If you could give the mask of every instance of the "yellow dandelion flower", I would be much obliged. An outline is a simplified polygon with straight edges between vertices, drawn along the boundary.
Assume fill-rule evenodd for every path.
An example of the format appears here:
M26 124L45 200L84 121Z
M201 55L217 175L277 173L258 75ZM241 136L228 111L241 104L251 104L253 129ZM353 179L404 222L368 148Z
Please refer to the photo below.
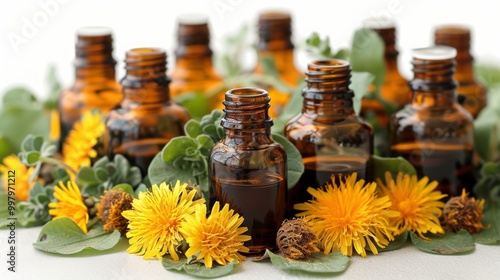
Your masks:
M29 192L36 182L37 181L30 182L29 180L32 175L34 171L34 167L28 167L24 165L16 155L9 155L3 159L3 164L0 164L0 173L2 173L2 179L4 188L6 192L9 190L8 188L10 184L15 190L15 194L16 198L20 200L25 201L29 198ZM9 182L9 178L11 179Z
M313 231L318 237L325 254L339 249L343 255L352 256L353 247L362 257L366 257L366 244L374 254L379 254L376 245L383 248L388 245L389 241L394 239L392 233L394 229L389 224L389 219L398 216L397 212L389 210L391 203L387 196L381 197L376 197L376 183L370 183L365 186L365 180L356 181L358 175L354 174L346 177L339 176L339 186L332 175L332 185L327 182L326 186L320 189L308 188L308 191L314 198L306 203L295 204L294 209L304 211L296 215L303 216L305 220L309 222Z
M225 204L221 211L219 202L216 202L213 207L208 219L206 215L207 209L206 205L201 205L197 206L195 214L187 217L181 224L180 230L190 247L185 254L188 258L197 254L197 260L203 259L204 263L207 268L212 268L214 260L221 265L225 265L233 260L240 261L245 260L245 257L238 252L249 252L249 249L243 245L244 242L250 240L250 236L241 234L249 230L245 227L239 227L245 219L234 213L234 210L229 210L229 204Z
M395 234L400 234L406 231L412 231L419 235L422 239L427 239L422 235L428 232L434 233L444 233L439 221L439 217L445 204L439 200L447 196L439 191L434 191L438 184L437 180L428 184L429 180L428 177L423 177L419 181L416 174L411 176L407 174L398 173L395 182L390 173L386 171L385 178L386 185L383 184L380 179L377 179L378 183L383 194L387 195L392 202L391 210L399 211L400 215L391 219L391 223L396 229Z
M63 153L63 162L75 171L77 171L82 167L91 166L91 159L97 157L97 152L94 148L105 131L105 127L102 114L98 111L88 111L83 114L82 119L74 124L73 128L68 135L63 145L62 151Z
M61 182L59 182L59 186L54 186L54 196L58 201L49 203L49 214L55 217L53 218L55 219L66 217L70 218L84 231L82 232L87 233L87 224L89 220L88 208L85 205L78 186L73 181L68 181L66 186Z
M134 199L132 203L132 210L123 211L122 214L129 222L128 227L129 230L126 235L129 239L130 246L127 251L132 254L143 255L144 259L155 257L160 259L168 252L174 260L179 260L176 248L181 242L184 239L179 231L180 225L188 216L194 213L196 205L205 203L204 199L193 200L196 194L196 190L186 190L187 183L181 185L178 180L173 188L165 183L159 185L153 185L152 190L140 193L138 199Z

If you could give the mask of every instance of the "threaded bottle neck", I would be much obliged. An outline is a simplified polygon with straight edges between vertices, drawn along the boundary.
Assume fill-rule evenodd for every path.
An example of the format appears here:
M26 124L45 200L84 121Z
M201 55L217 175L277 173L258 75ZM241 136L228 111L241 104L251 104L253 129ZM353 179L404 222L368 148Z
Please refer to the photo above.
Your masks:
M437 28L435 32L435 44L453 47L457 50L457 60L464 58L471 58L470 53L470 42L471 40L470 31L468 28L457 26L442 26Z
M266 130L268 133L273 124L273 122L268 113L270 98L267 91L256 88L236 88L226 92L224 102L223 100L225 116L220 123L225 129L240 130Z
M372 30L376 32L381 37L384 42L385 46L384 51L384 55L386 59L390 59L397 58L397 57L399 53L397 49L396 48L396 28L394 27L389 27L385 28L373 28Z
M303 112L312 112L319 115L330 116L349 115L354 113L352 105L352 99L354 95L353 91L349 89L351 70L349 63L343 60L331 59L333 60L317 60L309 64L306 73L306 79L307 85L303 92L304 101L303 102Z
M169 100L169 86L170 80L166 75L166 70L167 58L165 50L154 48L138 48L127 51L125 62L126 76L120 81L123 87L125 100L140 103L163 103Z
M210 41L210 36L207 18L200 16L184 16L179 19L177 31L177 40L178 44L175 53L176 57L202 57L211 56L212 52L209 45Z
M111 29L104 27L86 27L84 28L80 28L77 32L77 41L75 45L75 56L74 65L76 69L76 74L77 78L82 78L96 76L113 79L115 78L115 68L116 62L112 55L113 47L113 42Z
M258 50L261 51L286 50L294 48L293 43L291 41L292 30L291 25L291 18L290 14L283 12L267 12L259 15L258 26L258 33L259 37Z
M433 47L417 49L413 50L413 58L412 63L413 67L414 79L410 82L410 86L413 91L448 90L452 90L456 88L456 83L453 78L456 52L454 48L443 46L437 46Z

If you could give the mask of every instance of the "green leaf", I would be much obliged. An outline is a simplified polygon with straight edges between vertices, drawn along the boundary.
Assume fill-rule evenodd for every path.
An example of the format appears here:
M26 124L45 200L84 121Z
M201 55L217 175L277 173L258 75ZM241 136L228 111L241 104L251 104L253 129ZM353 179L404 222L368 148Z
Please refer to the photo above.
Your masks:
M175 97L174 101L180 104L186 108L192 118L198 119L207 114L210 113L210 109L208 100L207 96L203 93L197 92L187 92L182 94Z
M383 82L386 70L385 68L384 53L384 42L377 33L369 29L362 28L355 31L354 38L352 44L351 50L350 63L354 72L366 72L371 73L374 77L374 84L378 90Z
M473 239L474 237L475 242L483 244L496 244L500 243L500 209L492 207L484 212L484 218L482 222L487 228L482 229L480 232L473 234Z
M35 165L39 161L41 156L39 152L33 151L35 152L29 152L25 154L26 164L26 165L30 166Z
M48 222L41 230L36 242L33 244L36 249L52 253L65 254L63 255L77 253L85 249L92 249L100 251L109 249L115 246L120 239L120 233L116 230L110 233L105 231L101 228L96 228L91 230L86 234L82 231L74 221L68 218L60 218Z
M479 155L482 159L486 161L490 161L495 159L500 158L500 141L497 140L500 139L500 107L496 108L493 106L488 106L483 109L474 122L474 149Z
M195 138L199 135L203 133L200 122L196 120L192 119L191 119L185 124L184 129L186 136L190 137L191 138Z
M121 184L116 185L110 190L121 190L127 193L132 197L136 196L133 188L130 184L124 183L123 183Z
M411 239L413 244L419 249L425 252L436 254L448 255L464 253L470 252L474 250L475 246L474 241L472 237L467 231L463 230L456 233L451 232L447 232L443 235L439 234L432 234L425 236L431 240L426 240L422 239L416 234L412 232L410 234Z
M326 255L322 253L316 253L312 255L305 260L291 260L273 253L266 249L266 253L270 256L272 264L280 269L285 270L299 270L308 272L323 273L336 273L345 271L348 266L350 262L350 258L342 255L339 250Z
M303 90L306 85L306 81L302 81L297 85L296 89L292 92L290 101L287 103L278 118L274 119L274 124L272 128L272 132L277 134L284 135L284 129L288 121L292 118L301 113L303 105L303 99L302 94Z
M500 70L497 66L489 65L477 65L475 68L475 72L478 77L483 81L484 81L489 88L490 88L499 84L500 84Z
M391 173L392 178L396 178L397 174L400 172L407 174L412 175L416 174L416 170L408 161L401 157L393 158L386 158L374 155L372 158L372 165L373 169L374 179L379 179L383 182L385 182L385 174L387 171Z
M234 267L237 263L236 261L229 262L227 265L223 266L215 264L211 269L205 268L204 264L196 262L197 263L187 264L185 257L177 262L169 257L164 257L162 260L163 267L167 270L173 270L180 271L184 270L187 274L199 277L208 278L214 278L219 277L230 274L233 271Z
M401 234L402 235L396 236L394 241L389 242L389 245L384 248L381 248L376 245L377 247L378 252L384 252L396 250L400 248L407 242L408 238L408 232L406 231ZM365 246L368 251L371 251L369 246Z
M295 186L298 182L304 171L304 167L301 154L295 146L283 136L277 134L273 134L272 136L274 140L282 145L285 149L287 156L287 170L288 168L287 179L288 177L287 183L289 188Z
M77 178L78 183L87 184L94 184L99 183L99 181L96 177L92 168L88 167L83 167L78 171Z
M37 100L34 93L28 89L27 88L19 87L14 87L5 92L2 99L3 103L3 106L13 106L30 107L32 104L37 102Z
M4 157L14 153L14 149L12 145L7 138L0 133L0 161L2 161Z
M267 76L269 76L279 79L279 75L278 71L274 58L271 56L264 56L259 58L260 62L260 64L262 67L263 73Z
M353 92L354 90L353 106L356 114L359 114L361 109L361 101L364 96L368 94L369 85L373 82L375 77L373 74L366 72L351 72L351 83L349 87Z
M158 153L153 159L150 164L148 168L148 175L150 180L152 184L159 184L163 182L167 182L167 178L166 173L170 166L166 164L163 160L163 158L162 153Z
M173 162L176 158L181 157L185 155L189 149L194 149L196 150L198 146L195 140L185 136L180 136L171 139L165 146L161 152L164 163L168 163Z
M0 110L0 132L13 146L13 153L18 153L20 150L18 146L28 134L47 136L49 132L50 116L49 112L43 110L42 106L38 103L26 105L16 104L4 105Z

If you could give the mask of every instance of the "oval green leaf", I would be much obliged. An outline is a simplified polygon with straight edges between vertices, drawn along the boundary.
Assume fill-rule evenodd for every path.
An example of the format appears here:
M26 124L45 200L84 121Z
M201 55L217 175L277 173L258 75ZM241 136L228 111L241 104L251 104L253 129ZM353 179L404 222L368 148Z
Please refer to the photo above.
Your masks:
M100 251L109 249L115 246L121 238L119 231L107 232L100 228L101 227L90 230L86 235L74 221L68 218L60 218L48 222L42 229L36 241L33 245L36 249L47 252L67 255L68 254L74 254L82 251L86 249L92 249Z
M195 140L191 138L184 136L180 136L172 139L166 144L162 151L162 158L165 163L171 162L177 158L181 156L185 155L187 149L189 148L193 149L197 149L197 144Z
M400 235L395 237L395 240L390 242L389 243L385 248L381 248L376 245L377 247L378 252L384 252L396 250L400 248L407 242L408 238L408 232L406 231ZM366 250L371 251L369 246L366 246Z
M184 129L187 136L191 138L196 138L198 135L202 134L202 130L200 122L194 119L191 119L185 124Z
M116 185L110 190L121 190L127 193L132 197L135 197L135 193L133 188L130 184L124 183L123 183L121 184Z
M301 154L295 146L289 141L284 137L278 134L273 134L272 136L275 141L281 144L284 148L286 152L287 156L287 164L288 172L287 176L288 180L287 183L289 188L293 187L298 182L304 171L304 167Z
M304 260L291 260L273 253L268 250L266 252L269 256L273 265L280 269L285 270L299 270L308 272L323 273L336 273L345 271L348 266L350 262L350 258L341 254L339 250L329 254L316 253Z
M372 163L373 169L374 179L379 179L385 182L385 174L388 170L391 174L394 179L400 171L406 174L412 175L416 174L416 170L408 161L401 157L390 158L386 158L374 155L372 158Z
M449 255L465 253L473 251L475 247L474 241L471 235L465 230L461 230L456 233L451 232L447 232L443 235L439 234L431 234L426 236L430 240L425 240L421 238L416 234L412 232L410 234L412 242L417 248L425 252L444 255Z
M199 277L208 278L214 278L219 277L230 274L233 271L234 267L237 263L236 261L233 261L224 266L219 265L215 264L211 269L206 268L203 263L196 263L188 264L185 258L178 261L173 260L169 257L164 257L162 261L163 267L167 270L175 270L180 271L184 270L188 274Z

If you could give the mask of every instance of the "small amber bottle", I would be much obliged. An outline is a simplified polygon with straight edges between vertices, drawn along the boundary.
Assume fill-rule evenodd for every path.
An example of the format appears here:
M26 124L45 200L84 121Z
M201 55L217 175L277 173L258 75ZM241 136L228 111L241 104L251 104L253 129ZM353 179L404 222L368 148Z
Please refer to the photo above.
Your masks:
M381 19L372 19L365 22L366 27L378 33L385 45L384 52L384 57L386 72L383 82L380 89L380 96L384 99L395 104L398 110L404 107L410 100L411 95L407 80L403 78L398 69L398 55L399 53L396 47L396 27L392 21ZM373 111L376 115L378 121L381 126L386 128L388 124L388 120L390 116L385 110L382 103L377 100L364 98L362 101L362 108L361 115L365 116L368 111Z
M360 117L355 114L353 107L353 100L354 92L348 88L350 83L351 71L349 62L341 60L318 60L309 64L306 74L307 85L303 92L303 111L289 121L285 127L285 135L298 149L302 156L305 170L298 184L289 190L287 211L290 216L293 212L293 205L312 199L307 192L308 187L318 188L330 180L332 175L357 173L359 178L369 179L367 175L368 169L368 162L373 151L373 128Z
M104 136L104 145L107 156L111 158L116 154L122 154L129 160L131 164L139 167L143 175L147 174L148 167L153 158L171 138L184 134L183 126L189 120L189 116L185 108L171 101L169 94L169 79L166 75L166 54L164 50L152 48L139 48L130 50L126 54L125 64L126 74L121 81L124 97L119 108L113 110L108 113L106 123L106 132Z
M225 116L221 122L226 134L223 139L213 147L210 156L209 172L210 180L210 200L212 205L217 201L230 204L234 210L244 217L243 226L247 227L252 239L244 244L250 249L250 253L257 253L276 248L276 234L285 216L287 184L287 177L286 154L284 148L272 139L270 132L273 122L268 113L270 99L266 91L255 88L240 88L230 90L225 94L224 108Z
M175 65L170 76L172 80L170 87L171 97L177 96L183 93L192 92L207 93L211 91L222 84L222 80L218 75L213 65L212 58L212 51L209 44L210 38L208 23L206 18L199 16L185 16L179 19L177 33L177 47L175 51L176 60ZM224 98L224 92L220 92L209 99L209 105L211 109L220 108L222 102Z
M474 183L473 168L473 129L472 116L456 102L455 90L457 85L453 78L456 50L446 46L437 46L413 50L413 66L414 78L410 83L413 95L412 100L406 107L392 116L390 125L391 133L391 152L393 156L401 156L408 160L415 168L419 176L428 176L431 181L436 179L439 183L438 190L451 196L456 196L461 194L463 188L470 192Z
M260 62L262 58L269 57L273 59L278 72L278 78L287 85L293 88L303 79L302 73L296 69L294 62L294 46L291 40L292 31L291 22L291 17L288 13L280 12L267 12L260 14L258 22L258 37L259 39L257 48L258 62L254 71L257 74L263 74L263 68ZM276 117L282 112L283 108L288 102L290 98L289 94L281 92L274 88L267 88L271 99L271 104L270 113L271 117Z
M465 97L465 101L462 105L475 118L486 105L487 94L487 90L485 86L475 79L473 67L473 57L470 53L470 44L471 38L470 31L468 28L456 26L443 26L436 29L435 34L435 45L445 45L455 48L457 52L454 78L459 84L456 90L457 94Z
M117 106L121 101L123 96L120 85L115 81L115 68L116 62L112 55L113 48L112 44L113 40L110 28L100 27L88 27L77 30L76 54L76 58L74 62L75 70L75 81L73 85L62 93L59 104L60 120L60 149L75 121L79 120L82 114L88 110L95 108L99 109L105 113Z

